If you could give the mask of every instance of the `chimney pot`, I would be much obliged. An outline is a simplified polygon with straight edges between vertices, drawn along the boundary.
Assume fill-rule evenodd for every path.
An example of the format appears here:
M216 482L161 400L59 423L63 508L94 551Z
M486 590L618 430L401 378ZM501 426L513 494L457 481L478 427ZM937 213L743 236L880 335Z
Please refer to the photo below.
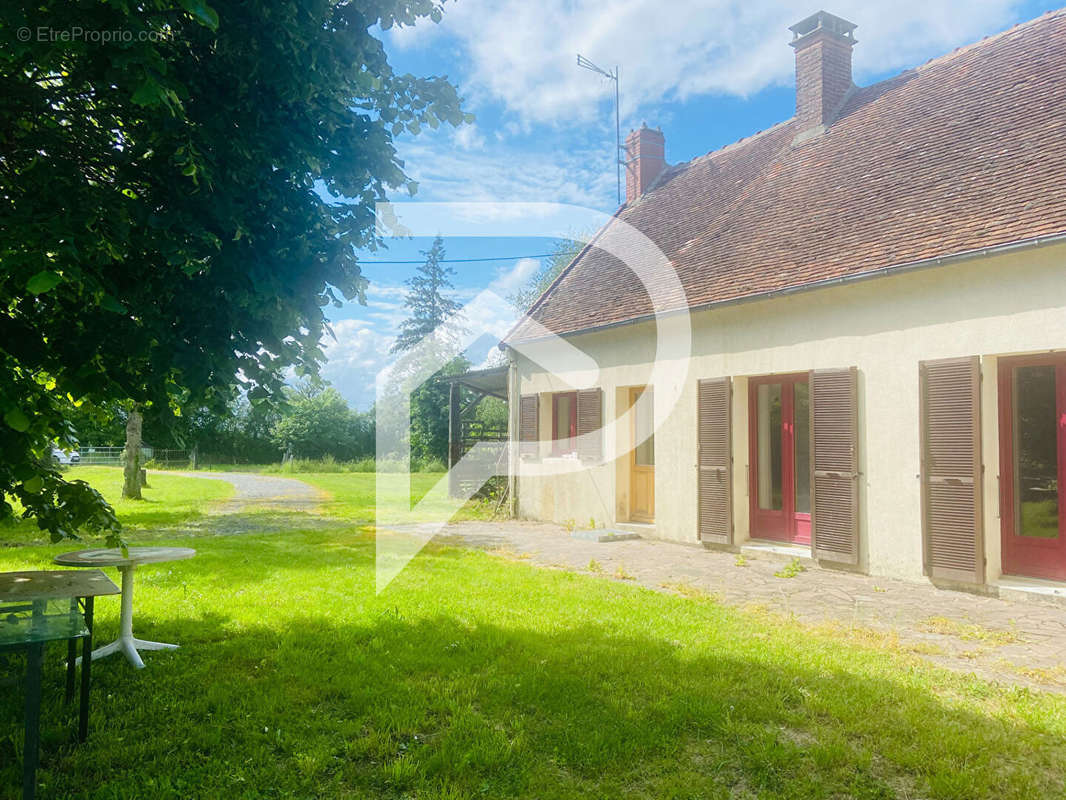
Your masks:
M631 203L644 193L655 181L666 167L665 156L665 137L661 130L648 128L644 122L639 130L631 130L625 141L626 163L626 202Z
M854 36L855 24L824 11L820 11L790 27L794 35L790 45L795 49L796 67L796 143L823 132L834 120L854 85L852 79L852 48L856 42Z

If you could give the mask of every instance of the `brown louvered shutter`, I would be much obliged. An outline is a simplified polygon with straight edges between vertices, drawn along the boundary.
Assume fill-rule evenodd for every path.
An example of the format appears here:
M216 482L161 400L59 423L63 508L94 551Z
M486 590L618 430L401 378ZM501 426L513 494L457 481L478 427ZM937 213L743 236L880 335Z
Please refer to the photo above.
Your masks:
M810 417L811 519L812 551L815 558L855 565L859 559L858 490L858 442L857 373L855 368L812 371L810 379Z
M701 380L698 384L698 525L699 539L703 542L725 544L731 544L733 540L732 506L731 411L731 382L729 377Z
M519 414L519 451L521 456L537 456L539 448L539 395L524 395L520 397Z
M930 577L972 583L984 583L984 566L981 483L980 410L980 369L978 356L924 362L920 364L921 428L921 482L925 571Z
M576 427L578 455L581 461L599 461L602 457L602 399L603 393L600 387L576 392L577 411Z

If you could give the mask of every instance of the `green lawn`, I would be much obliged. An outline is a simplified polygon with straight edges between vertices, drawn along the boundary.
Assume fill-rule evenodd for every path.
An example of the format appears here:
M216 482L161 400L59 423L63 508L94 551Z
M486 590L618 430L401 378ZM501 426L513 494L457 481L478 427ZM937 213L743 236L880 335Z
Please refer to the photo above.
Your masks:
M376 477L373 473L354 473L304 473L281 476L300 480L326 492L327 496L322 505L323 512L330 516L353 521L371 522L374 518ZM462 508L454 519L460 520L490 519L497 505L495 500L474 500ZM441 473L412 473L410 477L411 499L416 502L445 476Z
M91 484L113 505L126 530L125 536L132 542L141 533L157 527L173 527L203 519L211 503L226 500L233 495L233 486L223 481L187 478L162 472L149 472L150 488L143 489L141 501L124 500L121 496L123 473L119 467L86 466L68 469L65 476L67 480L82 480ZM48 534L40 532L32 521L23 521L16 525L0 525L0 545L30 542L48 542ZM98 540L89 539L85 546L98 546Z
M171 541L198 548L196 559L142 568L134 630L145 638L182 642L180 651L146 654L147 669L137 672L113 657L94 665L94 711L89 742L72 746L73 718L61 709L61 647L50 650L41 798L545 798L1051 798L1066 793L1066 698L986 683L933 668L899 651L847 644L838 637L723 606L707 598L667 595L609 579L530 567L477 552L431 546L380 596L373 595L373 539L355 523L323 529ZM12 797L18 774L21 686L5 688L0 711L0 783ZM43 567L70 544L0 548L0 570ZM116 633L118 600L99 601L99 640ZM366 507L350 499L355 518Z

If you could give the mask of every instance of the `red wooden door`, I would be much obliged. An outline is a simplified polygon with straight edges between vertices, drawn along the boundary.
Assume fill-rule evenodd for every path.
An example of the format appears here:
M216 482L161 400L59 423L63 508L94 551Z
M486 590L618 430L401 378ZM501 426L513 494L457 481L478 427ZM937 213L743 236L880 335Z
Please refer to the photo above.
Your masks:
M808 373L760 377L749 380L750 492L751 537L810 544L811 515L810 510L809 426L810 422L808 386Z
M1000 490L1003 567L1004 573L1059 580L1066 579L1066 505L1063 488L1066 477L1066 354L1002 359L999 369L1000 428Z

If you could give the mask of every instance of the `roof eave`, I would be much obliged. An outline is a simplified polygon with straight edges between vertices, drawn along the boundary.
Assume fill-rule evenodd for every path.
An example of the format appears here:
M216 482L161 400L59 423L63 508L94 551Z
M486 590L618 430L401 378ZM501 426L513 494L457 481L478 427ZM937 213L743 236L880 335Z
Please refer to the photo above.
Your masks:
M1066 242L1066 230L1052 234L1015 240L1000 244L897 264L866 271L733 298L691 305L685 309L663 312L662 316L711 310L813 291L824 288L862 282L868 280L920 270L960 261L987 257L1020 249L1041 247ZM617 321L556 334L564 338L587 334L655 320L656 314L652 313ZM539 341L549 337L520 340L525 343ZM501 341L501 348L511 348L510 344Z

